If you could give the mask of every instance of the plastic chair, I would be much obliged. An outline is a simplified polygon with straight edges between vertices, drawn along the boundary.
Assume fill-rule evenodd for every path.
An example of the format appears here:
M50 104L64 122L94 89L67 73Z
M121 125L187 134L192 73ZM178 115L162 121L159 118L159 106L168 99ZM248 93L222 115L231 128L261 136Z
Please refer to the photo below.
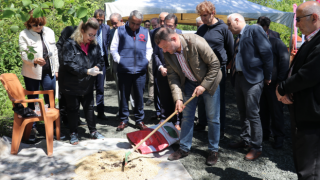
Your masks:
M23 88L18 78L15 74L9 73L5 73L0 76L0 79L3 85L6 90L9 97L13 104L16 103L21 103L25 108L27 103L33 103L38 102L40 108L41 116L35 117L22 118L21 115L19 118L17 113L14 113L14 119L12 136L11 153L17 155L21 141L21 139L28 140L32 128L33 122L40 121L44 121L46 134L47 152L47 156L52 156L53 150L53 128L54 130L53 124L56 120L56 130L57 140L60 140L60 115L59 110L55 108L54 94L54 90L36 91L28 91ZM48 108L48 112L45 111L44 103L42 99L25 99L25 95L34 95L36 94L48 94L50 102L50 108Z

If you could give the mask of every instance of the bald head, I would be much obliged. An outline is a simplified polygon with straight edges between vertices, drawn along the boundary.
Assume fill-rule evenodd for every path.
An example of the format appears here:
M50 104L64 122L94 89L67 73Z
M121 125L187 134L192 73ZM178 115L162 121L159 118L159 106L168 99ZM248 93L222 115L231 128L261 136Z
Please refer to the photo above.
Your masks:
M296 25L302 33L302 34L307 35L311 34L314 31L319 28L320 28L320 3L319 3L315 1L308 1L298 6L296 13Z
M234 34L239 34L241 31L245 26L246 25L245 20L243 16L237 13L233 13L233 14L228 15L227 20L228 29Z
M159 22L161 27L164 27L164 23L165 17L170 13L167 12L163 12L159 14Z

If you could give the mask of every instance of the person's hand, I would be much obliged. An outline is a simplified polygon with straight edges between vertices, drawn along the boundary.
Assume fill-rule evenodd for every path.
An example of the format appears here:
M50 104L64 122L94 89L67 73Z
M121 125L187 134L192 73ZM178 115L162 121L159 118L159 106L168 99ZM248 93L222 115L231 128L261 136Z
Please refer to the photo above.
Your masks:
M93 76L97 76L98 74L102 74L102 71L99 71L99 69L95 67L93 68L91 68L87 70L87 74Z
M283 96L280 95L278 91L278 86L280 85L277 85L276 88L275 92L276 90L276 94L278 101L282 101L281 100Z
M38 65L43 66L47 63L46 62L43 58L39 57L41 58L35 58L34 61L35 64L40 64Z
M203 93L205 90L206 89L202 86L200 85L196 87L192 95L192 96L196 95L198 97L203 94Z
M96 68L98 72L99 70L100 69L96 66L94 66L95 70Z
M160 70L163 77L167 76L167 68L161 67Z
M57 82L58 80L58 72L55 73L56 79Z
M183 104L183 102L181 100L177 100L176 103L175 110L179 111L177 113L177 114L182 112L185 107Z
M287 105L292 104L293 104L292 95L286 94L286 95L282 97L281 102L284 104L289 104Z
M264 81L265 85L269 85L271 82L271 80L267 80L265 79Z

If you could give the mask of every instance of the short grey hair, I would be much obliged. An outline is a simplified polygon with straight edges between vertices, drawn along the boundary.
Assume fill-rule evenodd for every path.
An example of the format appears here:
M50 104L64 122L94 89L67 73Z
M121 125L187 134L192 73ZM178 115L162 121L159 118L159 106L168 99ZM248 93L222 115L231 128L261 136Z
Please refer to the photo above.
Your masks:
M133 16L137 18L138 19L144 20L143 19L143 14L137 10L135 10L131 12L129 18L129 20L132 19Z
M318 16L318 21L320 18L320 10L319 6L313 5L308 5L310 6L306 6L302 11L302 14L306 15L311 14L317 14ZM312 17L308 16L307 19L309 19Z
M199 23L201 21L202 23L202 21L201 17L197 17L196 19L196 23Z
M234 21L237 17L239 20L240 21L245 22L245 21L244 17L240 14L236 13L234 13L229 15L228 14L227 19L231 18L231 21Z
M111 21L112 17L116 17L120 22L122 20L122 16L118 13L112 13L109 18Z

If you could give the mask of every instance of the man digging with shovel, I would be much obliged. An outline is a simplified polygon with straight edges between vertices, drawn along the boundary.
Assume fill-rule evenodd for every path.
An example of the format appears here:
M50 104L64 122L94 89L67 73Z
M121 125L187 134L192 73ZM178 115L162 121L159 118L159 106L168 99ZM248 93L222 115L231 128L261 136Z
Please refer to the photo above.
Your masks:
M179 35L173 30L169 28L161 28L155 35L154 41L159 47L163 49L164 56L167 66L167 72L168 80L172 93L173 98L176 105L175 109L179 112L183 112L180 140L180 148L168 157L168 160L177 160L188 155L191 147L193 134L194 119L198 98L201 94L204 100L208 125L209 154L206 160L206 165L215 165L218 158L218 152L220 132L220 91L219 84L222 77L222 73L220 69L220 64L218 59L206 41L206 40L199 36L194 34L183 34ZM182 102L189 99L194 95L198 96L184 107Z

